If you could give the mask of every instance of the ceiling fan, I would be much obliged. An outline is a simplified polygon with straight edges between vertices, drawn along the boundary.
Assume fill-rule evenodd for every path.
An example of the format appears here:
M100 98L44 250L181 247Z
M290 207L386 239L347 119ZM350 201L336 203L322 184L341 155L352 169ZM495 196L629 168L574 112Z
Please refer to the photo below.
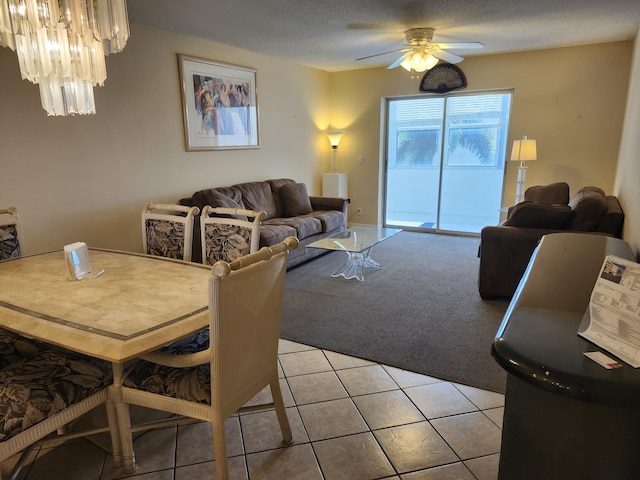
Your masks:
M432 28L419 27L421 28L412 28L405 31L405 35L407 43L404 48L399 49L363 57L355 60L361 60L389 54L403 52L399 58L386 68L391 69L401 66L409 71L422 72L431 68L436 65L439 59L453 64L461 62L464 58L445 50L454 49L476 49L485 47L482 43L474 42L432 43L435 30Z

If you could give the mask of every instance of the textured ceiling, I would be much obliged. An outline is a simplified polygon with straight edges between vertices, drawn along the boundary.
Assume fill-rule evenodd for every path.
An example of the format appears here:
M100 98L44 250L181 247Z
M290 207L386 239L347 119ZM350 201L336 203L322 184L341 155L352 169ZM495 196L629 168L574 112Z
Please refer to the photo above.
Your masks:
M434 42L482 42L485 47L481 50L451 50L455 54L466 56L502 53L628 40L633 39L640 25L640 0L456 0L428 0L418 1L384 0L127 0L130 21L213 40L225 44L329 71L337 71L387 65L393 62L400 54L391 54L360 61L357 58L402 48L405 41L404 30L413 27L435 27Z

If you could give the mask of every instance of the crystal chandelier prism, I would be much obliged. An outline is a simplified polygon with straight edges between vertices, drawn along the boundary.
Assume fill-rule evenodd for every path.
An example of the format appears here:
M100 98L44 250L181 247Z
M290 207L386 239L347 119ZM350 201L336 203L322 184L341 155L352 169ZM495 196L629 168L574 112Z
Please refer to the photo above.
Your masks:
M125 0L0 0L0 46L8 47L17 53L22 78L39 85L42 104L48 115L60 115L91 114L95 113L93 86L103 86L106 76L105 55L123 51L129 36L129 27Z

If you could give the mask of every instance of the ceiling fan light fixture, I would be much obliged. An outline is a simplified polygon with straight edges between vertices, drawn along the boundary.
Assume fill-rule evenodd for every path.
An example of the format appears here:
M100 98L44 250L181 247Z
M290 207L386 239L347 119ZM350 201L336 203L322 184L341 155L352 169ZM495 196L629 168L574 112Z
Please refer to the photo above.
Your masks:
M403 52L400 56L386 68L393 69L400 66L411 73L411 78L419 78L415 74L431 70L437 65L440 60L449 64L455 64L463 61L462 57L447 51L450 49L472 49L483 48L483 44L478 42L458 42L436 43L432 42L435 31L433 28L413 28L405 31L407 43L404 47L399 49L367 56L355 60L363 60L389 54Z
M420 28L412 28L405 31L405 37L408 44L413 45L425 45L432 41L435 31L433 28L426 28L422 27Z
M429 53L418 50L419 51L415 51L404 60L401 65L404 69L408 71L423 72L432 68L438 63L438 59Z

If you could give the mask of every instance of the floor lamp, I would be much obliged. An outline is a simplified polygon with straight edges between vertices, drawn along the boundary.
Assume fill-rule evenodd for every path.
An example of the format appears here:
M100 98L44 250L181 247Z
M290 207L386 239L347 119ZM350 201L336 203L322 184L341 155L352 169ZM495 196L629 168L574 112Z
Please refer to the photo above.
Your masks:
M532 161L537 159L536 140L528 139L526 135L520 140L514 140L512 150L511 161L519 161L516 192L516 204L523 201L524 197L526 172L527 167L524 162L527 161Z
M327 133L333 152L333 156L332 173L337 173L336 162L336 158L338 146L342 136L344 132L342 131L335 131Z

